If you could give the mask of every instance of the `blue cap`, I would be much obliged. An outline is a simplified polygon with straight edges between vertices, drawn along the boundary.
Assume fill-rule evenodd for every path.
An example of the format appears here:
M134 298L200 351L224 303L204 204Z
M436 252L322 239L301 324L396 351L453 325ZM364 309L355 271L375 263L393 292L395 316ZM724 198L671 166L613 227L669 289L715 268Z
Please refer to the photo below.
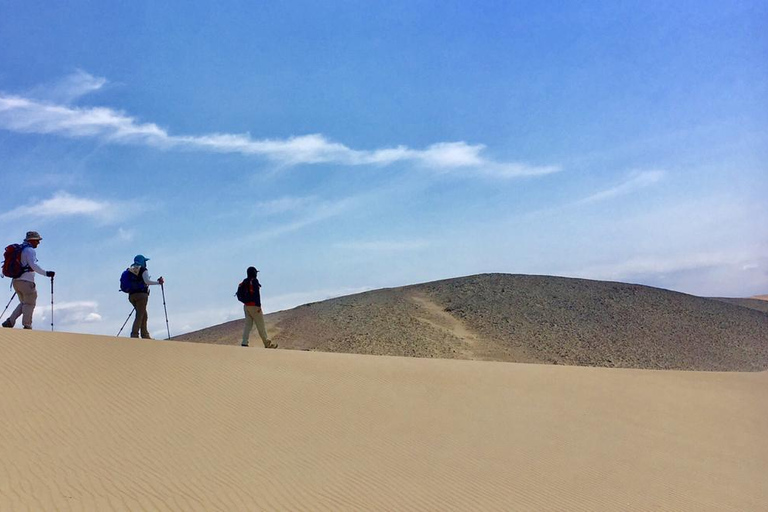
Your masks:
M146 262L150 259L142 255L136 255L134 258L134 264L142 266L146 265Z

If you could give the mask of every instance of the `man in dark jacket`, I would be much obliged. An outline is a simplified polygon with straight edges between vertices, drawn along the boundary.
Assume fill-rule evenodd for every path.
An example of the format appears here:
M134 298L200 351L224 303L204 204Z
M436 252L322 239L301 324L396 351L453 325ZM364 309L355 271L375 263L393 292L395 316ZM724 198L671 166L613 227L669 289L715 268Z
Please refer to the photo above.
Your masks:
M261 286L257 278L258 270L253 267L248 267L246 279L239 284L237 292L237 297L244 305L245 323L241 345L245 347L249 346L249 338L253 325L255 324L262 340L265 348L277 348L277 344L271 342L268 338L264 322L259 289Z

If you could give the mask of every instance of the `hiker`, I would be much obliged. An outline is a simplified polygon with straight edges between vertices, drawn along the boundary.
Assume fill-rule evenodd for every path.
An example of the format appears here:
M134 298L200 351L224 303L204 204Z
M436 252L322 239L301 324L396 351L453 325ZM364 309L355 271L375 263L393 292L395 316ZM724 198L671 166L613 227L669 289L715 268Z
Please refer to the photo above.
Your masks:
M245 323L241 346L245 347L249 347L249 337L254 323L255 323L265 348L278 348L277 344L268 339L261 306L260 291L261 286L257 278L258 270L254 267L248 267L247 272L247 276L238 286L236 295L239 301L244 304Z
M24 329L32 329L33 313L36 305L37 295L35 283L35 273L54 279L55 272L42 269L38 264L35 250L42 240L38 232L29 230L26 234L24 242L15 248L13 256L9 255L6 248L6 256L19 259L12 261L19 267L18 271L11 274L13 287L21 302L7 320L2 323L2 327L13 328L18 317L22 315L22 324ZM4 273L12 262L7 260L4 264Z
M147 326L148 317L147 312L147 308L149 293L149 286L154 285L163 285L164 281L163 277L159 277L157 281L151 280L147 270L146 262L150 260L142 255L136 255L134 259L134 263L127 269L123 273L120 280L121 290L129 294L129 300L135 309L136 313L131 332L131 338L138 338L140 333L142 339L151 339Z

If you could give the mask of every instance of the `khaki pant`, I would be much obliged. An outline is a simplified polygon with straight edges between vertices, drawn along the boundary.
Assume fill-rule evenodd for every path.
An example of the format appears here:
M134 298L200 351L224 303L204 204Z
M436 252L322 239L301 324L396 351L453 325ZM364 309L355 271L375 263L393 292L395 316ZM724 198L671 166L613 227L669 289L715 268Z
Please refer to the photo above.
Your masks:
M142 338L150 339L150 336L147 327L147 323L148 317L147 312L147 308L149 293L131 293L129 296L129 301L135 307L136 315L132 326L131 335L132 338L138 338L140 333Z
M265 347L268 347L270 343L267 334L261 307L255 306L244 306L245 322L242 341L242 345L248 345L250 333L254 324L256 325L259 334Z
M36 305L37 295L36 287L34 282L16 279L12 281L13 287L20 300L20 304L16 307L14 311L10 316L8 320L11 325L14 325L19 316L22 316L22 325L26 328L31 328L32 324L33 313Z

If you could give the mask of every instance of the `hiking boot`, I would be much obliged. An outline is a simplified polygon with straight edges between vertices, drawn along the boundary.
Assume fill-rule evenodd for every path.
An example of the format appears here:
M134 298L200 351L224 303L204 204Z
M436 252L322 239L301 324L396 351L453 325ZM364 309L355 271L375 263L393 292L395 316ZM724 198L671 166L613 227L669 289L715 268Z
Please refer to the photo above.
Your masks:
M143 336L142 334L141 338L144 339L151 339L149 340L154 339L149 335Z
M24 326L23 329L31 330L33 328L30 326Z
M268 349L274 349L278 348L278 344L277 343L273 343L271 340L267 340L267 341L264 346Z
M247 343L241 343L241 346L244 347L249 347L249 344Z
M7 328L13 328L14 325L10 322L10 319L8 319L2 323L2 327Z

